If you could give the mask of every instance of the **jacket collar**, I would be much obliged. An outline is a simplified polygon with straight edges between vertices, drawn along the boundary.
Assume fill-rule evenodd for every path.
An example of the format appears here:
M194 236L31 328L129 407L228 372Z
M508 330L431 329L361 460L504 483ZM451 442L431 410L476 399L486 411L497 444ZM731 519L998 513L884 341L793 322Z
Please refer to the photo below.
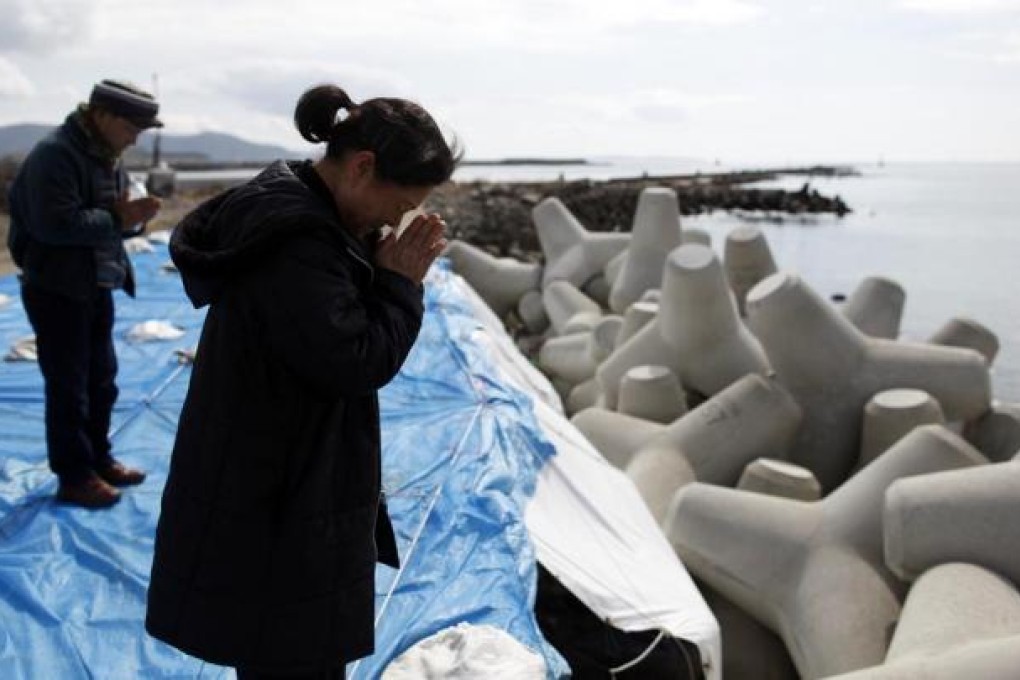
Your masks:
M110 167L115 166L120 158L106 142L88 114L85 104L81 104L65 118L63 128L73 141L88 154L97 160Z

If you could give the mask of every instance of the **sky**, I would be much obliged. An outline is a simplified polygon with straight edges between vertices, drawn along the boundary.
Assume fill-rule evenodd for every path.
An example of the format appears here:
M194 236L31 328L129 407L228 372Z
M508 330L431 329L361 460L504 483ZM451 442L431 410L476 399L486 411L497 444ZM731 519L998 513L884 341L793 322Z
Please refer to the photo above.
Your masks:
M319 83L338 83L357 101L376 96L401 96L421 103L464 147L467 158L653 156L711 159L723 162L1020 161L1020 0L288 0L0 0L0 125L25 122L58 123L99 78L118 78L157 90L168 134L221 131L310 153L292 125L293 104L305 89Z

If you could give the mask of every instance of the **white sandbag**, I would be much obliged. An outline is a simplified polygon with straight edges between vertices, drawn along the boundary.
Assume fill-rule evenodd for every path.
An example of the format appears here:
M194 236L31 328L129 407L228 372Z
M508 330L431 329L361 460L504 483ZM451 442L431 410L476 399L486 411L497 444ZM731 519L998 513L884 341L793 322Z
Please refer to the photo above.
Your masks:
M547 669L542 658L507 633L491 625L473 625L462 622L453 627L445 629L419 642L393 661L382 674L383 680L475 680L479 678L490 680L545 680Z
M141 342L175 340L180 338L185 334L184 330L165 321L155 320L148 320L135 325L127 332L127 340L131 342Z

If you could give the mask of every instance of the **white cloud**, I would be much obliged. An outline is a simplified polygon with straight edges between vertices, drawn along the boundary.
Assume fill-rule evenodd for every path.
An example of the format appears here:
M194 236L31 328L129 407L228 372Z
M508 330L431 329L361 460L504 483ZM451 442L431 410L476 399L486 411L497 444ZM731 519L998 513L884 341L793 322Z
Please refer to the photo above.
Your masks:
M211 79L210 84L222 94L233 98L246 107L272 115L290 117L300 94L311 85L322 83L336 84L344 88L355 101L382 95L390 96L409 95L410 86L406 79L393 72L349 62L337 67L331 67L319 61L296 59L253 59L236 63Z
M991 30L975 30L956 35L950 47L945 48L945 54L953 59L969 62L979 63L985 66L989 64L1011 65L1020 62L1020 30L1009 30L1005 31Z
M1005 63L1009 64L1020 63L1020 32L1014 32L1005 37L1002 43L1002 47L991 55L992 60L1001 63Z
M88 39L93 28L96 3L85 0L0 0L0 52L8 52L17 50L44 53L78 44Z
M30 97L35 94L36 90L33 85L17 66L7 59L0 56L0 97L16 99L22 99Z
M632 0L628 2L609 0L562 0L552 6L558 14L572 15L581 23L603 30L619 26L636 25L648 23L676 23L707 26L719 26L747 22L760 16L764 10L759 4L740 0Z
M981 56L984 60L1004 64L1013 64L1020 63L1020 33L1014 33L1004 37L997 48L984 52Z
M115 39L127 32L143 36L156 26L163 39L186 39L188 45L228 48L232 51L265 51L275 45L287 50L329 54L366 46L385 52L462 52L468 49L489 49L494 59L505 49L523 52L579 52L614 38L620 30L674 23L709 28L748 22L764 13L757 0L584 0L430 0L377 0L355 3L324 3L319 0L289 0L283 5L275 0L221 0L215 4L200 0L104 0L100 28L102 39Z
M674 124L678 124L703 113L706 109L722 106L734 106L744 104L749 100L745 96L729 94L695 93L662 88L638 91L627 96L626 100L630 105L630 110L636 119L644 122Z
M294 128L292 116L298 98L307 88L320 83L336 84L344 88L356 102L375 96L402 96L414 99L415 92L409 81L397 73L348 61L338 67L330 67L327 62L298 59L255 58L233 60L224 70L214 70L188 78L161 78L160 97L164 120L168 129L184 134L205 131L225 131L256 141L278 144L291 148L301 147L304 143Z
M125 78L147 86L158 72L162 113L170 134L215 130L295 148L303 144L290 121L296 99L305 88L318 82L339 83L357 100L382 95L416 98L463 141L470 157L522 155L791 155L830 157L865 149L906 156L921 147L973 149L972 156L1018 154L1010 126L1020 103L1015 86L1016 65L1020 60L1019 0L800 0L479 0L372 0L366 4L305 0L0 0L0 95L0 121L56 121L87 94L91 83L102 77ZM972 104L958 116L928 120L925 113L959 101ZM862 108L875 111L863 125Z
M745 97L731 94L689 92L660 88L594 94L575 89L554 95L508 94L479 100L466 95L442 103L433 110L438 118L456 132L466 145L468 158L495 157L508 155L591 156L620 154L641 155L689 155L695 148L697 131L705 129L719 110L735 111L737 104L748 101Z
M1015 11L1020 10L1020 0L899 0L898 5L905 9L932 14L953 15L982 14Z

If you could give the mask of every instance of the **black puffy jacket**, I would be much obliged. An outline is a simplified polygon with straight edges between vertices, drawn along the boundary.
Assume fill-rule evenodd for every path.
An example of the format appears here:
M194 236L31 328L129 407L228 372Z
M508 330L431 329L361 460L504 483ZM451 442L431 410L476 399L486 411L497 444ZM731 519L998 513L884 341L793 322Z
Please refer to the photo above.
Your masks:
M329 669L373 652L374 576L376 559L396 566L396 546L380 492L380 442L377 391L396 375L417 337L423 312L421 287L397 273L371 266L368 251L341 223L330 196L310 165L276 162L247 184L218 195L187 216L172 234L171 253L195 306L210 304L179 425L158 523L146 622L148 633L194 656L222 665L253 667L269 672Z
M9 193L11 220L8 243L14 262L22 269L25 282L47 291L78 299L90 299L96 287L122 288L133 297L135 282L131 264L121 240L139 234L142 228L124 231L113 209L115 201L127 191L129 179L119 160L113 158L90 130L83 112L79 110L70 114L63 124L44 137L26 157L12 183Z

